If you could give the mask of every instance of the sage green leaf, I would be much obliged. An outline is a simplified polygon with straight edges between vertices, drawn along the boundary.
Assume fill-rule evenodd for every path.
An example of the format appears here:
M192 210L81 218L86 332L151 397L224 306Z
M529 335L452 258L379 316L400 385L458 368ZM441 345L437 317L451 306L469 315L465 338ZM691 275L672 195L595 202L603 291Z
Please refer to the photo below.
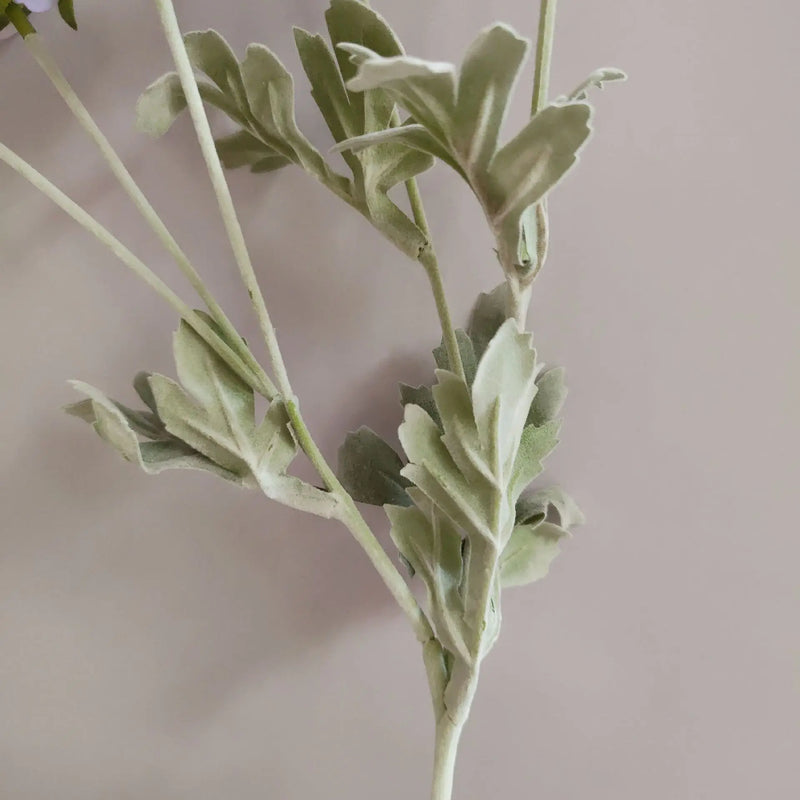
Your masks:
M556 418L561 410L567 395L567 388L565 384L565 371L563 367L557 367L546 370L539 375L536 382L537 390L531 405L526 424L539 426Z
M335 141L340 142L350 137L357 136L364 129L359 124L355 111L352 107L336 59L325 41L320 35L314 35L296 26L294 32L295 41L302 65L310 83L312 97L320 110Z
M275 170L292 162L282 154L277 153L259 139L244 129L232 134L215 140L217 151L224 166L228 169L249 166L252 170L261 172Z
M485 450L489 452L496 447L497 462L503 476L508 477L514 460L536 387L535 381L539 368L536 361L536 352L533 348L531 336L520 332L515 320L511 319L505 321L489 343L478 365L472 389L472 398L476 424Z
M89 398L63 406L63 411L68 414L88 423L93 424L96 419L93 403L93 401Z
M521 37L507 25L497 23L479 34L468 50L460 71L455 118L454 143L464 162L470 164L472 173L482 173L495 153L501 128L505 117L510 95L528 51L529 41Z
M568 533L559 526L546 522L536 525L520 525L515 527L510 539L503 551L500 562L501 585L505 588L526 585L539 580L546 576L553 561L560 551L559 541Z
M410 482L399 473L404 464L391 446L366 426L353 433L349 433L338 451L338 476L347 491L356 501L379 506L390 504L397 506L407 506L412 503L406 492Z
M155 138L162 136L168 131L176 119L186 108L186 98L177 73L167 73L149 86L141 95L136 105L136 125L138 130ZM199 81L198 86L201 96L205 102L221 110L234 120L241 124L245 122L244 116L232 100L216 87L203 81Z
M578 153L590 134L589 120L591 115L591 107L584 103L570 103L565 105L551 105L536 114L516 136L495 154L489 165L483 189L494 224L501 230L501 262L505 258L517 258L520 251L521 217L527 208L542 200L574 164Z
M386 58L363 46L352 43L340 43L337 47L350 54L351 61L359 68L356 75L347 82L347 88L355 92L373 89L383 89L399 103L441 143L446 144L451 141L455 106L455 68L450 63L425 61L418 58L401 55Z
M469 657L464 639L463 616L463 603L459 595L458 589L461 579L461 537L457 529L424 498L419 498L427 513L415 506L403 508L389 505L385 508L391 523L391 536L404 562L423 580L427 589L429 611L439 640L448 651Z
M545 489L540 489L521 497L516 504L516 518L517 524L535 524L546 519L551 508L557 512L560 526L566 530L585 523L585 517L573 499L560 487L555 486Z
M586 99L591 88L603 89L605 83L617 81L623 81L627 80L627 74L621 70L614 68L600 68L593 72L566 97L570 101L580 101Z
M246 485L245 481L241 475L228 471L202 455L184 443L172 438L165 440L153 441L140 443L139 447L143 469L149 474L155 475L170 469L188 469L209 472L231 482L241 485Z
M403 406L410 404L416 405L423 409L434 421L440 429L441 427L441 420L438 410L434 401L431 387L425 386L412 387L401 383L400 388L401 402Z
M529 424L523 431L515 461L510 483L509 495L514 503L521 493L543 470L543 460L551 453L558 443L558 434L560 427L560 421L554 420L538 427Z
M246 90L247 100L253 116L266 133L265 140L274 150L285 155L292 154L294 160L325 183L336 185L342 192L349 192L347 180L330 169L321 155L300 131L296 124L294 110L294 89L292 76L276 56L264 45L252 44L247 47L245 58L241 66L241 77Z
M67 25L74 30L78 29L74 8L74 4L73 0L58 0L58 9L61 17Z
M141 371L134 376L133 387L139 397L155 416L158 414L155 398L152 392L149 381L152 373Z
M507 318L508 285L505 280L489 293L480 293L471 311L467 332L472 343L475 356L478 360L482 357L488 345Z
M477 359L472 341L467 333L462 329L456 329L455 332L460 355L465 374L466 380L468 385L472 385L477 367ZM436 364L440 369L447 370L452 370L446 348L443 340L438 347L434 349L433 353Z
M137 129L153 137L160 137L168 131L175 120L186 107L186 99L177 73L167 73L151 84L141 95L136 105Z
M231 47L217 31L212 30L188 32L183 38L189 58L194 68L203 73L214 83L225 96L230 98L241 112L246 113L248 109L248 102L242 74L238 60Z
M339 43L352 42L360 44L383 56L396 56L404 53L400 42L384 18L365 4L356 0L333 0L325 15L329 33L341 75L345 83L356 76L356 67L338 47ZM394 106L393 101L381 89L362 93L350 93L349 98L355 117L356 126L355 130L357 134L381 130L389 126Z

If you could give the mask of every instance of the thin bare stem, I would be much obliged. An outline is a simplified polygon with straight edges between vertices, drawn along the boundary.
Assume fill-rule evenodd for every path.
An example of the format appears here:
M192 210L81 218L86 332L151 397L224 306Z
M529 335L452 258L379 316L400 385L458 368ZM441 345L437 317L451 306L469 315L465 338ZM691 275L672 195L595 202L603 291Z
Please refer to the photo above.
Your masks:
M531 108L531 117L542 110L547 103L549 88L557 0L541 0L536 53L534 85Z
M466 380L461 356L446 297L445 290L435 251L431 239L431 235L421 195L416 180L412 178L405 183L414 220L428 241L428 245L420 255L419 260L424 268L429 279L438 315L451 370L457 374L462 380Z
M115 150L94 120L67 80L39 34L31 34L24 39L26 46L69 108L80 125L92 139L112 172L137 209L170 254L208 309L211 315L226 335L227 340L242 359L252 370L266 379L262 368L239 335L233 325L207 287L188 258L137 184Z
M144 263L93 217L27 162L0 142L0 160L7 164L57 205L108 248L132 271L169 304L249 385L266 396L275 395L274 387L265 384L217 334L208 324Z

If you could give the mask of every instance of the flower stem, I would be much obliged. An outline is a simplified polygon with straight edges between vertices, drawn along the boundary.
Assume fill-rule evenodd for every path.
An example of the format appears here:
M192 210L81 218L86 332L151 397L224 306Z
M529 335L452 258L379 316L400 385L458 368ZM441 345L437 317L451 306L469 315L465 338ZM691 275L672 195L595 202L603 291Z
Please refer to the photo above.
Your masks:
M7 164L57 205L108 248L130 269L159 295L169 303L177 312L249 385L266 396L275 395L275 389L254 373L218 334L148 267L100 223L27 162L0 142L0 160Z
M241 358L253 371L267 381L263 370L201 278L188 258L137 184L115 150L94 120L67 80L39 34L27 36L25 42L31 54L48 77L79 123L92 139L118 181L137 209L168 251L199 296L205 303L211 315L226 335L226 339Z
M220 211L240 273L255 311L268 351L277 385L281 393L288 399L292 394L284 362L263 296L260 290L241 227L226 180L190 61L171 0L154 0L158 10L164 32L174 60L210 179L216 195Z
M416 179L411 178L405 184L415 223L424 234L429 243L419 256L419 260L426 272L430 283L443 335L444 342L451 370L457 374L462 380L466 380L462 360L447 301L444 286L435 251L431 242L430 230Z
M36 30L28 18L20 4L13 2L5 9L5 13L9 21L16 29L22 38L26 38L36 33Z
M549 88L551 62L554 37L555 19L557 0L541 0L537 40L534 85L531 107L531 117L542 110L546 104Z

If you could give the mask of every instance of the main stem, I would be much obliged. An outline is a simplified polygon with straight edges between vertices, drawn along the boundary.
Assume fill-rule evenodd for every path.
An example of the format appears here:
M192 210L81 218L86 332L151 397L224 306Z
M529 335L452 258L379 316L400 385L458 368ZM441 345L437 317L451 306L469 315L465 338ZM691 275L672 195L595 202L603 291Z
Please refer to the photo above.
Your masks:
M431 800L451 800L453 789L457 750L465 721L454 723L446 716L437 721L435 733L434 768L433 780L431 792Z
M173 258L224 333L231 346L256 374L260 375L266 386L270 383L263 370L197 272L187 256L139 187L115 150L98 126L64 75L39 34L32 34L25 37L24 42L38 64L50 80L78 122L93 140L109 168L144 219Z

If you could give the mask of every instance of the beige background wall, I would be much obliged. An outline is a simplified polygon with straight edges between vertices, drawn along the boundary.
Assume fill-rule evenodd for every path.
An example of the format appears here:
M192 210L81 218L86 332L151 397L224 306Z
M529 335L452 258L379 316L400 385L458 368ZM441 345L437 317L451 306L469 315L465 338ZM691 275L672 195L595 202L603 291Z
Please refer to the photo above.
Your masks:
M578 498L590 518L543 584L507 595L504 634L489 663L464 743L456 790L459 800L530 797L552 800L741 800L796 797L800 789L797 486L798 425L797 8L794 2L562 1L553 77L555 92L567 90L600 64L624 67L632 80L595 96L597 132L578 170L554 197L552 257L538 284L531 319L544 358L568 366L571 388L564 439L548 470ZM124 464L59 406L74 399L65 381L78 376L125 398L130 377L142 367L169 373L172 314L61 214L3 168L0 173L0 797L12 800L220 800L426 797L431 741L428 701L416 645L382 585L344 530L296 515L202 475L175 474L149 479ZM390 436L398 423L395 383L424 381L437 326L422 274L302 174L288 170L267 178L230 176L289 365L312 427L331 456L346 430L365 423ZM150 3L85 2L78 37L47 18L43 26L71 79L174 230L254 340L255 336L187 120L156 146L132 131L132 107L139 90L169 66ZM176 273L17 41L0 45L0 137L63 186L171 280ZM423 181L455 313L463 319L474 296L500 278L473 201L442 169ZM378 2L414 54L457 60L474 32L497 17L534 32L536 3L519 0L399 2ZM296 69L289 25L320 29L324 2L182 0L178 8L186 28L216 25L240 48L252 39L268 42ZM328 141L301 80L299 120L321 146Z

